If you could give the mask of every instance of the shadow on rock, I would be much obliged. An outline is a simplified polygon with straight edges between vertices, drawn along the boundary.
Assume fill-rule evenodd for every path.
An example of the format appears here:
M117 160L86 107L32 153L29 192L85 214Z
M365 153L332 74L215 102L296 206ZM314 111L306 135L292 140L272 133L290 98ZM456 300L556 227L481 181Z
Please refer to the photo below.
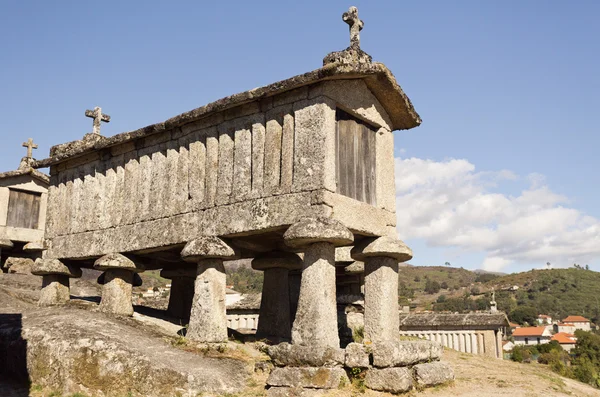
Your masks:
M27 341L22 338L22 314L0 314L0 395L14 397L29 396L30 381L27 366Z

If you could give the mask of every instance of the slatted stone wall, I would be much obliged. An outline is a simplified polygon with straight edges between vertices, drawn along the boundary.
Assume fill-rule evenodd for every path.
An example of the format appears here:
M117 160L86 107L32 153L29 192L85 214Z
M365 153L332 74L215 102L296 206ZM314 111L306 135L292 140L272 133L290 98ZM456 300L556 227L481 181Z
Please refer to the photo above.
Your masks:
M302 142L298 143L295 134L296 116L307 119L305 109L295 112L291 103L262 112L218 123L219 119L214 117L184 126L172 131L151 136L113 148L110 153L101 154L92 159L80 160L81 164L67 168L53 175L50 190L48 229L51 237L116 227L257 198L289 193L303 189L301 179L294 181L294 167L301 169Z
M41 194L33 192L29 192L10 189L7 218L7 226L11 227L33 229L38 229L40 214Z

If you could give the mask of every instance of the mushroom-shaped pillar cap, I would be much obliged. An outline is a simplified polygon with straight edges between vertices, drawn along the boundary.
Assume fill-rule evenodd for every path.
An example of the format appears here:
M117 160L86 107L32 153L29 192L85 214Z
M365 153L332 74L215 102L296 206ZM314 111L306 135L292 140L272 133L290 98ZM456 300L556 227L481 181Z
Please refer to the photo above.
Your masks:
M323 242L327 242L337 246L342 246L351 244L354 240L353 234L339 221L329 218L304 218L288 228L283 237L286 244L292 248L302 248L314 243Z
M252 268L256 270L264 270L274 268L283 268L291 270L297 270L302 269L303 263L299 256L293 253L281 251L276 251L272 252L269 252L256 257L252 261Z
M197 268L194 266L177 266L179 267L167 268L163 268L160 273L160 277L170 279L181 277L188 278L196 278L197 274Z
M352 257L357 260L362 261L370 257L390 257L395 259L399 262L405 262L413 258L413 252L405 243L398 239L387 236L376 238L368 238L361 241L351 250Z
M0 238L0 249L3 248L13 248L14 245L11 240L3 238Z
M94 264L94 269L104 271L113 269L117 269L126 270L134 272L140 272L146 270L142 265L137 265L131 260L123 255L118 253L113 253L104 256L96 260Z
M364 262L358 261L356 261L351 264L345 267L344 270L346 274L360 274L364 273Z
M26 252L37 252L45 250L45 248L43 242L28 242L22 249Z
M181 253L181 257L188 262L197 262L203 259L232 259L236 257L236 253L233 248L226 243L221 239L215 236L207 236L198 238L187 243Z
M65 265L60 260L56 259L43 259L39 258L35 260L30 272L35 275L41 276L50 275L62 275L74 278L78 278L81 277L82 273L81 269L77 267Z
M142 286L143 282L141 277L136 273L134 273L133 276L132 286L134 287L138 287ZM103 285L107 282L105 280L106 276L106 272L103 272L97 279L97 283L101 285Z

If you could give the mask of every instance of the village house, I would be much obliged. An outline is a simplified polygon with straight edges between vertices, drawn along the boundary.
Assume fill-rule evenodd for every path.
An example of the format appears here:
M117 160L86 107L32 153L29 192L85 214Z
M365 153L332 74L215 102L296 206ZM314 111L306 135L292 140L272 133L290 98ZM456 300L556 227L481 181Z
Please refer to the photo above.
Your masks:
M577 329L574 324L570 323L558 322L553 324L553 332L556 333L561 333L574 334L575 330Z
M513 331L512 335L513 339L515 345L535 345L548 343L551 341L552 335L551 331L545 326L537 326L535 327L523 327L517 328Z
M45 174L30 167L34 160L32 156L32 150L38 147L30 139L22 145L27 148L27 156L22 159L17 170L0 173L0 267L9 267L16 258L27 258L34 259L42 254L45 228L49 177Z
M541 314L540 314L537 319L538 324L543 325L551 325L552 323L552 317L547 315Z
M591 321L588 319L584 317L580 316L571 315L563 319L563 323L566 323L573 324L576 330L590 331L591 329Z
M563 332L559 332L559 333L554 334L550 340L558 342L565 351L569 352L576 346L577 338L572 334Z

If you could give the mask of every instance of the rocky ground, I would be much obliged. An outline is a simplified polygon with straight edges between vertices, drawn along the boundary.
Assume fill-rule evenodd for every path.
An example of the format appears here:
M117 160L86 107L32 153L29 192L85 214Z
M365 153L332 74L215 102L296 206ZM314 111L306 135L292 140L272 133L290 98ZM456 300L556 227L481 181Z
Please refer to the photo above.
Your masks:
M73 299L69 305L55 308L38 308L35 303L41 282L39 277L15 274L0 274L0 396L14 397L85 396L267 396L264 387L267 374L259 370L268 367L258 345L232 342L216 348L192 344L176 334L182 326L167 318L161 310L138 306L133 318L110 317L96 310L99 290L92 280L74 280L72 287ZM600 396L598 390L552 373L545 366L534 364L521 364L465 354L447 350L443 360L453 366L457 378L452 385L409 393L415 396ZM334 396L385 396L386 394L366 390L358 378L352 384L328 394ZM13 373L6 376L7 369Z

